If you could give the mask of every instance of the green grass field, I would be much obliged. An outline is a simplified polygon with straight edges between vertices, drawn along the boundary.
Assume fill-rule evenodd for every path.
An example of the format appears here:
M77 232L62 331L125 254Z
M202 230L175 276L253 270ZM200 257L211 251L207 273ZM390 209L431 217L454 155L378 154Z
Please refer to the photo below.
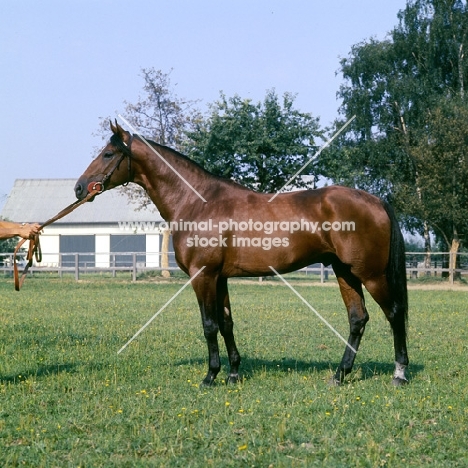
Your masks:
M244 383L225 387L226 355L222 345L223 367L215 388L198 388L207 368L207 353L195 297L189 287L120 355L116 353L127 341L184 283L160 284L94 277L77 283L68 278L29 278L20 293L14 291L11 279L0 278L0 466L83 467L232 467L347 467L468 466L468 379L466 361L468 354L468 291L410 290L410 385L399 389L392 387L393 357L392 335L383 314L372 300L368 300L370 320L356 360L355 370L341 388L326 385L344 350L344 344L287 288L277 282L233 283L230 288L238 347L243 358ZM346 314L337 288L297 285L298 291L346 338L348 329Z

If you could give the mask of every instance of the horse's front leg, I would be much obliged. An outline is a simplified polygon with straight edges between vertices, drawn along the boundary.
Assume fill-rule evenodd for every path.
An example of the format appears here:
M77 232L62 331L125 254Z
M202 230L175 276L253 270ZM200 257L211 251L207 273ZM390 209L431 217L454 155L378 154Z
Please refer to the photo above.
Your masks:
M241 358L235 342L233 330L233 322L227 284L227 278L220 277L218 280L217 294L218 312L218 322L221 334L224 339L229 359L230 370L225 383L237 383L240 379L238 371L241 360Z
M206 376L202 381L202 385L209 386L213 385L217 375L220 370L220 360L217 336L219 329L217 311L216 288L216 277L202 273L192 281L192 285L197 297L201 315L204 334L207 343L209 360L208 372Z

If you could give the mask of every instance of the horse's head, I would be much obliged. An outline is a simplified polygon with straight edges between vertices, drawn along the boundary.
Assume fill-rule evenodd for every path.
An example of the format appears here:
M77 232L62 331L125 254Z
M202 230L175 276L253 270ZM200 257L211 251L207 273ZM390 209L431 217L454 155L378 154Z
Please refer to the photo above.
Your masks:
M104 191L131 181L132 177L130 159L131 161L131 145L134 137L128 132L126 132L116 121L114 125L111 121L110 126L113 133L108 144L101 150L100 154L96 157L78 180L75 186L75 194L78 199L83 199L89 193L94 190ZM125 158L128 160L128 164L121 164Z

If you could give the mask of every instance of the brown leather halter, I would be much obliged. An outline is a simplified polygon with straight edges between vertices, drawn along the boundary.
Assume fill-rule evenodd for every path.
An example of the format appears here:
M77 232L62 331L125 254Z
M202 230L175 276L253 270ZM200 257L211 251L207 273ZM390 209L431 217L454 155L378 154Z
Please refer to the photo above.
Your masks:
M42 253L39 238L40 234L36 234L28 239L21 239L16 246L13 257L14 267L14 278L15 290L19 291L25 280L28 271L32 264L34 257L39 264L42 260ZM101 181L93 181L89 183L87 188L88 194L84 199L75 201L62 210L56 215L48 220L40 226L39 231L61 218L67 215L83 204L94 198L98 194L102 193L105 189L104 185L118 167L126 156L128 159L128 165L129 177L131 173L131 146L133 139L133 134L129 140L128 144L124 143L126 149L117 162L106 174ZM20 277L16 258L17 254L22 246L29 239L29 246L27 256L27 263Z

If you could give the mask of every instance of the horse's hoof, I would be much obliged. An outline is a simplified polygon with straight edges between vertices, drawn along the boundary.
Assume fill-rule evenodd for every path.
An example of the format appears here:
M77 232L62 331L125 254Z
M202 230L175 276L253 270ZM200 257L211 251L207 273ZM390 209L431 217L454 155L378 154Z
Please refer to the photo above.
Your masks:
M214 378L212 378L206 377L200 384L200 388L212 387L215 386L216 383Z
M243 381L242 380L239 375L240 374L229 374L225 380L226 385L235 384L236 384Z
M408 380L403 378L395 377L392 380L392 385L397 387L402 386L408 384Z

